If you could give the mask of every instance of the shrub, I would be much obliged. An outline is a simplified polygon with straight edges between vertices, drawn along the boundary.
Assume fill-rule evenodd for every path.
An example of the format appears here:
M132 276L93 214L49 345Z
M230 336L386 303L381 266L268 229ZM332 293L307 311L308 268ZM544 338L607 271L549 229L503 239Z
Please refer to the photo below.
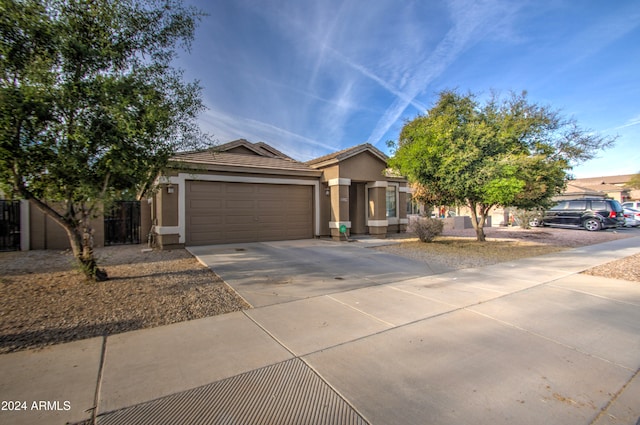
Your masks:
M426 217L421 217L412 219L408 227L408 231L415 233L422 242L431 242L434 238L442 233L444 224L442 220Z
M522 229L527 229L538 226L544 214L544 209L541 208L531 209L532 210L517 209L513 210L512 213L515 219L515 224L519 225Z

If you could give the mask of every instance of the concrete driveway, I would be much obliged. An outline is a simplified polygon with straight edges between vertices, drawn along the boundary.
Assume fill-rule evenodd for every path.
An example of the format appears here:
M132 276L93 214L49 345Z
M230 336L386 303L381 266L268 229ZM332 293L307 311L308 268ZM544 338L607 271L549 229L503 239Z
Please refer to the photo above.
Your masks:
M417 277L442 273L450 270L439 268L433 268L424 263L366 248L371 242L356 241L349 243L320 240L286 241L189 247L188 250L204 264L211 268L253 306L258 307L377 285L402 281Z

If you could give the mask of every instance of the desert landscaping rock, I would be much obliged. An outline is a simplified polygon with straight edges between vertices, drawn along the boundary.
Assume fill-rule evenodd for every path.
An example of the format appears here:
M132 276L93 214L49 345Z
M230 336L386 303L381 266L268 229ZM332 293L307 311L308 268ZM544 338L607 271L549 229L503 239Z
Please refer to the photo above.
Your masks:
M0 353L4 353L143 328L148 328L240 310L249 307L235 292L214 273L202 265L185 250L143 252L140 245L110 247L98 249L99 263L109 273L109 280L102 282L87 282L75 265L71 252L51 251L6 252L0 254Z

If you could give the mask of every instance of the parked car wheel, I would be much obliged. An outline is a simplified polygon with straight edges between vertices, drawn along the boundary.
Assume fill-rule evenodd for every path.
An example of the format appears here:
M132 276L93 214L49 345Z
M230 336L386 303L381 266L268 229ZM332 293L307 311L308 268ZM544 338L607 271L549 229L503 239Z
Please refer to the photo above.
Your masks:
M601 223L598 219L594 218L590 218L586 220L585 220L583 224L584 228L589 231L599 231L602 227Z
M538 218L533 218L529 223L530 226L533 227L540 227L543 225L542 221Z

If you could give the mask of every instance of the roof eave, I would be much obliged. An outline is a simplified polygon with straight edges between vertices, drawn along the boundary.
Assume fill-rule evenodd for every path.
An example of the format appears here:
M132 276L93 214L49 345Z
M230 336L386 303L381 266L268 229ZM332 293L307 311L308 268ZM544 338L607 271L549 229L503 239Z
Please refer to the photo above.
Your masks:
M336 158L332 158L321 162L311 164L307 163L308 166L314 168L323 168L337 164L341 161L340 160Z
M215 172L231 172L247 174L287 175L293 176L314 177L320 177L323 171L312 169L307 170L299 169L288 169L261 167L241 166L237 165L215 164L211 164L195 162L173 162L169 164L169 168L177 170L192 171Z
M388 158L386 155L373 146L369 144L364 144L351 149L347 151L319 162L315 163L311 161L307 162L310 167L317 168L324 168L333 165L337 164L343 161L363 153L368 152L381 161L387 164Z
M386 164L388 157L383 153L373 146L369 144L364 144L352 150L345 152L337 157L338 160L341 161L352 157L360 154L364 152L369 152L376 157L382 161Z

